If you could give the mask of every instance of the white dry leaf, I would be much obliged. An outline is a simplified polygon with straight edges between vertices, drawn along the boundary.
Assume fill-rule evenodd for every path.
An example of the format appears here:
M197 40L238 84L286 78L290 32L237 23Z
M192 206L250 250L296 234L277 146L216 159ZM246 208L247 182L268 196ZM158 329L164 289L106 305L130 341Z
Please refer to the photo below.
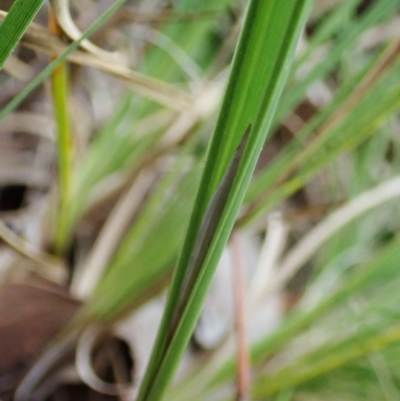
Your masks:
M58 23L65 34L72 40L78 40L83 34L75 24L71 16L68 0L50 0L50 4ZM116 52L107 51L95 45L89 40L82 40L81 47L87 51L102 59L127 66L127 58L120 52L114 51Z

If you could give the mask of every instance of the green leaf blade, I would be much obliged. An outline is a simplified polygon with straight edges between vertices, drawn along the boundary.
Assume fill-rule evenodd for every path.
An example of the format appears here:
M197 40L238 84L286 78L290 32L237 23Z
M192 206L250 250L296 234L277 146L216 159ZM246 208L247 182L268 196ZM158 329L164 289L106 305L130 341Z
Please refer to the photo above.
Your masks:
M11 54L31 22L43 4L44 0L16 0L13 4L7 16L4 21L0 26L0 69L2 68L7 59Z
M176 271L156 343L139 395L139 401L161 399L175 371L197 321L205 297L220 257L229 237L263 145L288 73L288 69L302 28L312 2L306 0L281 3L277 1L266 2L252 1L247 12L245 23L234 58L234 63L218 121L212 140L185 243ZM207 207L221 180L243 133L249 124L255 122L235 179L209 250L174 336L171 340L168 335L168 328L179 300L188 265Z

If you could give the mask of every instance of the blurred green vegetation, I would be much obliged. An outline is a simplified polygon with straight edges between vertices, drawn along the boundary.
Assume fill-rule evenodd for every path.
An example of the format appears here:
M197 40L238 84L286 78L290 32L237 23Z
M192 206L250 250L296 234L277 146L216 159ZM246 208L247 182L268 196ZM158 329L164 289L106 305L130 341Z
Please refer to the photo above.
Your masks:
M83 222L101 205L115 203L146 174L152 173L152 182L142 193L138 185L139 200L129 218L130 225L119 242L105 257L98 282L89 282L83 295L87 299L81 314L87 321L114 323L161 293L173 278L159 335L140 393L139 400L161 400L191 336L221 254L233 229L250 231L255 239L268 236L267 221L272 212L279 212L292 233L276 266L276 282L267 283L268 296L292 292L290 280L303 270L307 279L300 280L296 303L282 317L281 325L250 346L252 358L252 400L400 400L400 327L398 310L400 277L399 208L400 123L399 118L400 92L400 0L346 0L331 2L300 0L262 2L177 0L169 9L156 8L153 12L166 12L165 19L143 32L150 38L141 48L134 67L138 72L174 86L189 99L186 107L177 107L179 100L171 97L171 108L139 93L132 85L125 84L106 121L99 124L84 145L84 155L74 161L68 198L55 223L60 249L67 249ZM248 125L252 126L240 164L215 229L204 252L204 259L175 328L171 329L185 286L192 257L214 197ZM220 399L217 391L235 380L235 357L226 354L215 366L212 358L170 389L168 400ZM19 35L4 41L1 36L6 30L7 17L0 27L0 66L31 20L21 25ZM320 242L311 233L320 226L330 234ZM83 262L74 284L91 276ZM279 281L279 268L290 266L292 270ZM36 80L39 85L51 71L51 67ZM107 21L108 14L94 22L100 26ZM329 214L343 210L334 221ZM295 258L310 249L310 256ZM2 118L13 109L5 107ZM116 14L121 1L114 5Z

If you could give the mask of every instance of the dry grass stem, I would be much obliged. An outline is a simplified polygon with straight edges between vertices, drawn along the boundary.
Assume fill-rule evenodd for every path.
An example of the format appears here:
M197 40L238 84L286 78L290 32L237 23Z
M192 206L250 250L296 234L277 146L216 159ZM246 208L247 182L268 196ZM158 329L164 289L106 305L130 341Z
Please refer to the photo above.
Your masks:
M305 235L290 251L284 258L278 266L278 270L273 283L269 288L269 292L275 291L282 287L306 262L330 237L336 233L347 224L369 210L400 195L400 177L396 176L374 188L364 192L331 214Z
M79 273L74 276L71 286L71 292L79 299L85 299L89 297L103 274L106 267L110 259L130 224L131 220L147 191L150 187L154 179L154 173L147 171L143 171L138 177L126 193L115 206L112 211L102 229L90 253L85 262L78 271Z

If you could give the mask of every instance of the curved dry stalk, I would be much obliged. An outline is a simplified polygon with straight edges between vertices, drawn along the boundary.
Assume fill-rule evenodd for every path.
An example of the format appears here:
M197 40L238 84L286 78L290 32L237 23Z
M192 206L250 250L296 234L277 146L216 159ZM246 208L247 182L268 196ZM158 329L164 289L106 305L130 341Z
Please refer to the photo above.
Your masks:
M367 211L375 207L400 195L400 176L395 177L372 189L366 191L343 206L334 212L315 227L298 242L282 261L278 267L278 271L272 284L268 290L275 291L283 286L328 239L347 224Z
M81 380L91 388L100 393L115 396L125 395L133 389L133 385L123 384L114 384L106 382L99 378L95 372L92 365L92 354L95 343L102 331L99 327L94 325L89 327L80 335L77 345L76 352L75 365L78 373Z
M50 4L59 25L64 33L72 40L78 40L83 34L75 24L71 16L69 8L69 0L50 0ZM127 58L120 52L112 52L102 49L95 45L89 40L82 40L81 47L84 49L102 59L125 65L127 65Z
M147 171L143 171L138 177L125 195L121 198L112 211L105 224L82 268L82 273L74 276L71 288L71 293L80 299L85 299L89 297L100 279L110 259L117 247L141 201L152 183L154 178L154 173Z
M114 62L97 57L96 55L77 50L68 56L67 60L74 63L85 66L93 67L111 74L124 80L135 90L140 94L168 107L168 108L180 110L189 108L193 101L190 95L172 85L158 79L144 75L127 67ZM27 47L50 55L60 54L68 47L59 38L53 35L40 25L31 23L21 40L21 44ZM0 10L0 24L8 13Z
M4 222L0 221L0 238L11 248L19 254L32 261L38 265L38 273L53 282L62 283L65 278L65 272L59 259L34 247L34 246L26 242L17 235L4 224Z

